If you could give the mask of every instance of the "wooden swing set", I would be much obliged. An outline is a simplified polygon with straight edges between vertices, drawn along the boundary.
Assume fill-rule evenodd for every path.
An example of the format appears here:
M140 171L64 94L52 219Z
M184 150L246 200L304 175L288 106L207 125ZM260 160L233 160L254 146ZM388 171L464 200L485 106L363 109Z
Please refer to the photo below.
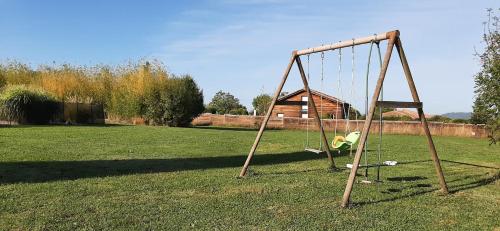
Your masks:
M313 99L309 85L300 57L305 55L361 45L371 43L376 43L377 45L382 41L388 40L386 52L382 62L379 75L371 101L370 106L366 108L367 110L366 118L362 129L351 169L344 192L341 207L347 207L350 202L350 197L363 153L366 146L367 139L374 115L376 107L393 108L413 108L417 109L420 121L426 135L431 157L433 161L440 185L442 193L447 194L448 190L437 153L435 147L423 110L423 105L419 98L408 63L402 45L400 38L400 32L397 30L365 37L353 39L306 49L293 51L280 83L275 93L271 103L240 173L239 177L245 177L250 163L260 141L278 98L288 77L293 64L296 63L306 92L308 97L308 103L312 108L313 116L317 122L320 133L322 146L327 155L328 160L332 169L336 169L335 163L324 131L321 119ZM394 46L396 47L413 100L413 102L387 101L379 100Z

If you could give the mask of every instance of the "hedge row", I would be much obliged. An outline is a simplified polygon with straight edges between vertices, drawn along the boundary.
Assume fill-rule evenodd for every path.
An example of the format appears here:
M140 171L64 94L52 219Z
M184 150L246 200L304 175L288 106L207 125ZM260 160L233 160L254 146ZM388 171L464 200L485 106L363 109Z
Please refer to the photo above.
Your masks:
M139 62L116 66L107 66L99 65L92 67L81 67L68 65L52 66L44 65L35 70L27 65L17 62L0 63L0 84L30 86L29 89L39 95L41 91L32 89L43 89L44 92L48 92L47 97L63 102L102 104L108 118L117 119L128 119L136 117L141 117L153 124L176 126L187 126L191 120L203 111L203 93L191 77L187 75L179 77L168 73L165 66L161 62L154 61L152 62ZM19 109L11 110L6 109L4 114L10 118L15 114L17 119L20 115L13 113ZM24 112L23 116L28 115Z

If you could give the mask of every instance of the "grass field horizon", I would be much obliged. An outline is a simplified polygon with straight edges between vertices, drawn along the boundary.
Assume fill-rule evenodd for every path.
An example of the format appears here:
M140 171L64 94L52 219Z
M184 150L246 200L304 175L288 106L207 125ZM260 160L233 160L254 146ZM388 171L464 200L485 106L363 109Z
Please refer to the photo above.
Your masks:
M497 146L489 146L487 139L448 137L434 137L450 192L446 197L441 194L425 137L405 135L384 135L383 160L396 160L399 164L393 167L382 167L380 184L355 184L352 196L352 209L341 209L340 202L349 171L344 167L353 160L348 154L333 155L340 172L329 172L326 156L303 152L307 132L295 130L271 130L266 132L253 160L247 178L236 178L256 135L256 130L250 129L211 127L182 128L110 125L106 126L22 126L0 127L0 230L46 230L175 229L245 229L300 230L323 229L343 230L347 229L410 230L492 230L500 228L500 196L499 192L500 150ZM370 164L376 161L377 136L372 136L368 144ZM318 132L309 135L311 143L318 143ZM369 169L369 179L374 180L375 170ZM358 173L362 174L365 170L361 168Z

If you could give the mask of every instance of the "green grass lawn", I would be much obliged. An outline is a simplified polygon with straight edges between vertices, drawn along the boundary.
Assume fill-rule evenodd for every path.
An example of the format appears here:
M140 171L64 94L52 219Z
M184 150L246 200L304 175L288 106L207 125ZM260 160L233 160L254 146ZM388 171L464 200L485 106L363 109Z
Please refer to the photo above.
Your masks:
M427 147L425 137L385 135L383 159L401 162L396 167L382 167L382 184L355 184L352 196L352 209L341 209L340 204L348 173L344 166L353 160L348 154L334 157L342 171L329 172L326 156L303 152L306 132L273 130L266 132L250 168L249 176L240 180L237 176L256 134L255 130L221 128L178 128L135 126L25 126L0 128L0 230L34 230L201 229L238 230L245 229L302 230L323 229L354 230L369 229L394 230L500 230L500 186L499 182L500 150L499 146L488 146L488 140L448 137L434 137L451 194L445 197L438 192L439 186ZM376 136L369 141L370 161L376 160ZM310 140L318 142L318 134L314 133ZM370 169L370 179L375 175L375 169Z

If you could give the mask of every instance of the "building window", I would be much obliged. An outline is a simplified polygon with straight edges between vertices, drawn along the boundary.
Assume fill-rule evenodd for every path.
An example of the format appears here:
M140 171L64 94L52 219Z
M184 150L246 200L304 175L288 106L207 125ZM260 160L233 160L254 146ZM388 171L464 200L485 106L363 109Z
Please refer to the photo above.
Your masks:
M306 111L307 113L308 107L308 96L302 96L301 98L302 104L301 109L302 111Z
M308 113L301 113L301 118L308 118Z
M284 117L284 113L277 113L277 117L282 118Z

